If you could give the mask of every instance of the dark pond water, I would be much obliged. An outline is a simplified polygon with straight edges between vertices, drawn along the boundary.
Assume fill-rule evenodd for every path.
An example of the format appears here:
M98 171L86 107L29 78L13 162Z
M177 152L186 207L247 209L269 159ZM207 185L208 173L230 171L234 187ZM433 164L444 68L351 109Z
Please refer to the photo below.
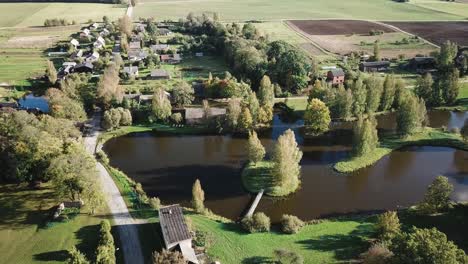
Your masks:
M352 136L349 123L333 123L333 131L323 136L311 139L303 139L300 130L301 120L294 124L284 124L276 116L273 129L261 135L263 143L269 152L277 138L288 128L293 128L304 153L302 161L302 188L293 195L280 199L264 197L257 208L277 221L284 213L294 214L304 219L309 219L331 215L372 210L393 209L399 206L408 206L422 199L426 187L438 175L447 175L455 187L453 198L457 200L468 200L468 152L441 147L409 147L392 153L374 165L349 175L335 173L330 166L348 155ZM206 206L216 213L232 219L238 218L248 206L252 198L243 188L240 179L240 169L246 158L246 139L227 136L173 136L150 133L137 133L110 140L104 147L110 158L112 165L122 170L142 184L149 195L161 197L163 203L181 203L188 206L191 198L191 188L194 181L199 178L205 191ZM460 127L468 117L468 113L433 112L430 114L432 126ZM394 115L379 117L379 126L381 134L394 128Z
M48 101L45 97L41 96L35 96L31 94L29 94L18 100L18 105L19 103L20 108L27 110L39 110L44 113L48 113L49 111L49 106Z

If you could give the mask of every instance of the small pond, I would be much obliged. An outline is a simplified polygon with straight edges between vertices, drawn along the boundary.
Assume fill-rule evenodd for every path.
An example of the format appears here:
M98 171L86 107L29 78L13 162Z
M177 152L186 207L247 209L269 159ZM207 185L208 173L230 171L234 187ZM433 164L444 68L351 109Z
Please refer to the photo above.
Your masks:
M325 135L311 139L304 139L300 133L301 120L293 124L285 124L276 115L273 129L260 135L267 151L271 151L277 137L289 128L293 128L304 155L301 162L302 170L302 182L301 189L291 196L279 199L264 197L257 210L264 212L276 221L285 213L296 215L305 220L338 214L388 209L411 205L421 200L427 186L438 175L447 175L455 187L453 198L457 200L468 200L468 152L442 147L409 147L396 151L382 159L374 165L349 175L335 173L331 167L336 162L348 156L351 146L351 123L336 123L332 125L333 130ZM180 136L164 135L150 132L132 134L110 140L104 147L109 156L112 166L117 167L142 184L149 196L159 196L164 204L179 203L189 206L191 197L191 188L194 181L199 178L205 191L206 206L216 213L234 220L244 213L253 197L243 189L240 177L241 166L246 160L246 139L229 136ZM464 120L468 118L468 113L442 112L430 112L430 123L436 127L444 126L449 129L462 126ZM379 134L394 129L394 114L379 117Z
M35 96L31 94L27 94L29 95L26 95L22 98L18 100L19 107L22 109L27 110L38 110L44 113L48 113L49 111L49 107L48 100L43 96Z

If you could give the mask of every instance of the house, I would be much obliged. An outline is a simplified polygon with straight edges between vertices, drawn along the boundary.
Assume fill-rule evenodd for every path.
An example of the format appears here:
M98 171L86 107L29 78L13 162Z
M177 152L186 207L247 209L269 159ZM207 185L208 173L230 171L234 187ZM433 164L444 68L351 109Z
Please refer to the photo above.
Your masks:
M63 74L64 75L70 74L74 68L77 64L76 62L64 62L62 65L62 71L61 71Z
M75 71L73 72L84 73L92 73L94 68L93 64L90 62L86 62L75 66L73 70Z
M169 79L171 78L169 74L166 70L160 69L155 69L151 71L149 78L152 79Z
M128 58L131 61L140 61L147 58L148 56L148 52L140 49L136 49L138 50L131 50L127 52Z
M94 51L91 55L87 56L85 60L87 61L85 62L91 62L91 63L96 61L98 60L100 56L98 52L96 51Z
M150 46L151 50L155 53L163 52L167 52L169 49L169 45L165 44L155 44L157 45L152 45Z
M173 34L174 33L170 30L166 28L161 28L157 31L159 31L159 35L165 36L169 36Z
M129 48L130 50L137 49L141 49L141 42L139 41L131 41L129 44Z
M98 34L103 37L104 37L109 35L110 33L111 32L107 29L105 28Z
M71 54L70 59L75 60L82 57L83 55L83 50L79 49L81 50L78 50L72 53L72 56Z
M181 58L180 54L162 54L164 55L160 55L160 61L164 63L176 64L181 62L182 58Z
M94 47L95 48L99 49L105 46L105 41L102 36L99 36L96 41L95 41L93 45Z
M87 28L86 28L80 33L80 37L82 38L86 38L90 36L90 30Z
M185 221L182 209L179 205L173 205L160 208L159 213L160 225L163 236L164 243L167 250L177 250L181 252L184 258L188 263L195 264L200 264L197 258L194 250L192 247L192 236L190 231Z
M332 85L343 84L345 80L345 75L344 71L340 68L335 68L337 69L332 69L328 71L327 76L327 81L332 83Z
M129 75L127 76L131 76L135 77L139 75L138 67L136 66L127 66L129 67L124 67L123 71L125 71L123 72Z
M367 72L373 72L386 71L388 70L390 66L390 62L388 61L378 61L376 62L362 62L359 67L360 71Z
M75 48L76 49L80 44L78 40L74 39L73 38L70 42Z
M137 41L141 42L143 38L144 37L140 34L135 34L131 36L130 39L132 41Z
M98 23L94 23L89 27L93 30L97 30L99 28L99 24Z
M138 32L145 32L146 30L146 25L142 23L138 23L135 28Z
M409 62L408 67L413 70L415 70L418 72L422 73L435 70L436 68L436 61L434 57L413 57Z

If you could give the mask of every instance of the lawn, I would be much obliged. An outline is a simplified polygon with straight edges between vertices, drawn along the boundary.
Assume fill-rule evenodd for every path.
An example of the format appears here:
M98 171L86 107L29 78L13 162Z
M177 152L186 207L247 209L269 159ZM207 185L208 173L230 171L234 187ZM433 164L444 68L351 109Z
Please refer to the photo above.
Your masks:
M98 236L96 235L99 229L98 223L107 217L105 211L98 212L96 216L91 216L84 211L75 218L63 223L58 223L50 227L45 227L46 220L50 218L52 211L50 209L58 203L53 197L52 190L46 186L40 190L31 190L25 185L18 185L0 185L0 238L0 254L2 257L2 263L63 263L68 256L66 251L75 245L86 254L88 258L93 259L97 245Z
M125 14L125 7L121 5L85 3L0 3L0 10L2 10L2 15L0 18L0 27L17 27L42 26L45 19L62 18L71 22L74 20L79 23L83 23L90 19L100 21L104 15L108 16L112 21Z
M403 138L396 135L387 136L384 138L379 138L380 146L373 151L369 152L362 156L348 159L348 160L338 162L334 166L335 170L342 173L347 173L359 170L360 169L372 165L386 155L390 154L394 150L407 146L417 145L438 146L446 146L464 150L468 150L468 144L464 142L459 134L444 132L438 129L426 127L423 131L407 137Z
M267 20L300 19L339 18L367 19L376 20L453 20L464 19L466 16L444 13L411 4L398 3L391 0L350 0L346 1L338 0L298 0L293 2L277 0L240 0L236 1L222 0L192 0L184 1L180 0L176 1L156 0L142 0L135 10L134 17L154 17L158 19L178 19L185 16L190 12L197 14L205 12L217 12L220 16L221 20L226 21Z
M13 85L22 86L30 86L28 79L40 76L45 73L46 59L40 49L6 49L0 52L0 82L6 82Z

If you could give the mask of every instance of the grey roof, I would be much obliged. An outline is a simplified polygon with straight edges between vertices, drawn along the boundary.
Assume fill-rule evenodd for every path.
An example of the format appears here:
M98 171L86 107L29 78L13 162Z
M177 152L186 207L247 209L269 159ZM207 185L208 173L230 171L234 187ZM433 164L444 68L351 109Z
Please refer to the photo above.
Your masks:
M166 247L171 244L177 243L185 240L192 239L192 237L186 224L183 214L182 208L178 205L172 205L166 207L160 208L159 213L160 223L162 232Z
M138 72L138 67L136 66L131 66L127 67L124 67L124 72L131 74L134 74Z
M379 61L375 62L362 62L361 65L365 67L372 67L385 66L389 66L390 64L390 62L388 61Z
M141 48L141 44L140 41L131 41L129 44L129 48L132 49L139 49Z
M151 45L151 49L156 52L159 51L165 50L169 49L169 45L165 44L154 44L156 45Z
M95 68L94 67L94 65L90 62L86 62L75 66L75 69L78 69L84 67L91 69Z
M164 77L169 76L169 74L166 70L160 69L155 69L151 71L151 76L154 77Z
M340 68L335 68L337 69L331 69L330 72L332 72L333 76L336 77L341 76L345 76L345 75L344 71Z

